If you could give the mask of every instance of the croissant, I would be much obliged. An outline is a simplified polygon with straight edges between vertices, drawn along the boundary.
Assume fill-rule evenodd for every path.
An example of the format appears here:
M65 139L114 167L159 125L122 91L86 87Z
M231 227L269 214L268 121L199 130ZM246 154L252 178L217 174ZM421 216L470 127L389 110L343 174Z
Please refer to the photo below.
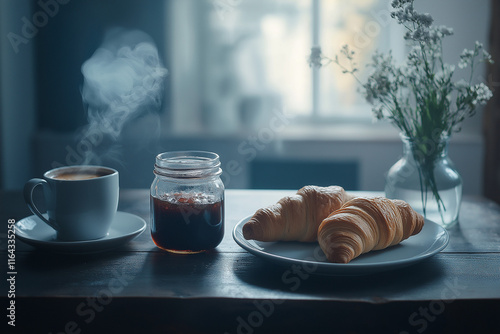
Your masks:
M336 186L323 187L313 186L305 186L299 190L295 195L282 198L274 205L258 210L243 227L243 237L248 240L269 241L295 241L312 242L317 240L317 233L320 223L333 211L337 210L347 201L353 197L346 193L342 187Z
M374 198L363 198L359 197L346 202L340 209L330 214L320 225L318 231L318 240L321 248L330 262L339 263L347 263L361 254L374 250L380 250L397 244L411 236L420 232L424 223L424 218L412 209L410 205L400 200L392 200L380 197Z

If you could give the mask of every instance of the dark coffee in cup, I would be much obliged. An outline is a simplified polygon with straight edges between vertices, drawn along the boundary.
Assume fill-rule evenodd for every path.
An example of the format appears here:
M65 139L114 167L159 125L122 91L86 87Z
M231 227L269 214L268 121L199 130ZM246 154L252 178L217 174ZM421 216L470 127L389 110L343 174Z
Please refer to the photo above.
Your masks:
M90 172L84 171L86 172L77 172L63 173L55 175L52 176L53 179L62 180L83 180L101 177L102 176L108 175L111 173L104 171L100 171Z

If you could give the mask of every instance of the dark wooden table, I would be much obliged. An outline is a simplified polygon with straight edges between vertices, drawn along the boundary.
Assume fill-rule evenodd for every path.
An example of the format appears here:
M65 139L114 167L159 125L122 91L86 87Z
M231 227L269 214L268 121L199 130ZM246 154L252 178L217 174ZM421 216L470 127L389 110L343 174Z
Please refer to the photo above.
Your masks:
M15 327L6 325L10 299L7 295L10 286L7 281L7 226L9 218L17 220L30 215L19 192L2 192L0 219L4 227L1 233L1 247L4 275L0 285L2 292L3 326L10 332L33 333L208 333L377 333L500 333L500 206L480 197L465 197L460 214L460 224L449 231L451 239L447 248L435 256L413 266L393 271L364 276L342 277L312 275L302 268L280 267L249 254L233 241L231 234L234 224L260 207L273 203L293 191L226 190L226 228L224 240L216 250L198 255L173 255L157 249L151 240L149 229L129 244L102 253L86 255L62 254L38 251L17 239L16 245L15 310ZM149 196L147 190L126 190L121 192L119 210L142 216L149 223Z

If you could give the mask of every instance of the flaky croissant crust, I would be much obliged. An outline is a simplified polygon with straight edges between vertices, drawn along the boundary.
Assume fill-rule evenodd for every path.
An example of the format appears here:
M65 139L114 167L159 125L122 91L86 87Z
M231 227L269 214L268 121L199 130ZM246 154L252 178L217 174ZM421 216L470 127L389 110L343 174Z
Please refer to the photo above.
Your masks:
M336 186L323 187L313 186L305 186L298 191L295 195L282 198L275 204L265 208L259 209L243 227L243 234L246 240L273 241L295 241L312 242L317 240L317 233L320 223L333 211L337 210L347 201L353 197L346 193L342 187Z
M410 205L400 200L391 200L383 197L371 198L358 197L347 202L338 210L330 214L327 218L323 220L318 229L318 239L320 246L330 262L339 263L347 263L361 254L374 250L380 250L397 244L411 236L420 232L424 223L424 218L412 209Z

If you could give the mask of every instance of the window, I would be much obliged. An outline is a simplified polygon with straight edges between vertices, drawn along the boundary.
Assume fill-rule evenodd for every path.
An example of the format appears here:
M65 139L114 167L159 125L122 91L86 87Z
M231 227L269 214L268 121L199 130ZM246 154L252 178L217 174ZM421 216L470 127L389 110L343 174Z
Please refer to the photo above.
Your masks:
M314 21L313 25L318 31L318 40L324 54L331 57L339 52L340 48L346 44L355 51L360 77L364 78L368 75L367 66L375 49L396 52L395 58L401 58L404 49L401 43L401 28L390 18L389 1L371 0L353 0L349 1L335 0L311 0L319 13ZM319 82L311 91L318 91L317 102L318 106L312 109L312 114L321 118L335 117L340 118L366 118L371 119L370 107L364 100L357 90L358 84L352 76L343 74L341 69L334 64L319 69Z
M271 108L284 108L287 112L308 120L349 120L358 119L371 120L370 108L356 91L357 83L353 78L342 73L338 66L331 64L318 70L308 67L307 60L312 46L320 44L325 55L333 57L345 43L356 49L361 78L366 75L365 66L374 50L402 49L401 45L392 43L395 31L387 1L372 0L208 0L204 6L196 6L197 14L191 12L196 7L183 4L186 15L197 15L198 27L192 27L194 45L191 51L200 55L199 65L193 67L186 64L182 67L198 73L193 76L201 81L191 91L191 97L185 97L185 103L177 104L184 114L198 114L186 105L192 105L194 91L199 89L200 100L197 105L200 111L203 125L221 130L257 126L266 120ZM181 95L187 92L179 92L174 99L182 100ZM185 115L185 120L194 123L193 117ZM178 60L183 62L188 56L179 55ZM186 73L181 80L193 75ZM202 37L196 38L196 31ZM183 12L177 7L176 13ZM190 39L183 38L182 43Z

